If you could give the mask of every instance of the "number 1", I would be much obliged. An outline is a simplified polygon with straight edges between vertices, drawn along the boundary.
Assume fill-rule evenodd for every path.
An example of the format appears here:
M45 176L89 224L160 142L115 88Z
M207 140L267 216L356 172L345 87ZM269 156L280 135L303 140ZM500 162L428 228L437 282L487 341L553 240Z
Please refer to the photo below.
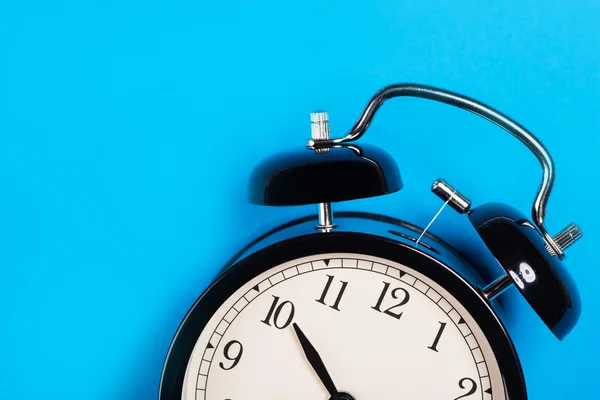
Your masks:
M446 326L446 323L438 322L440 323L440 327L432 345L430 346L428 346L428 348L434 351L438 352L437 347L438 344L442 334Z

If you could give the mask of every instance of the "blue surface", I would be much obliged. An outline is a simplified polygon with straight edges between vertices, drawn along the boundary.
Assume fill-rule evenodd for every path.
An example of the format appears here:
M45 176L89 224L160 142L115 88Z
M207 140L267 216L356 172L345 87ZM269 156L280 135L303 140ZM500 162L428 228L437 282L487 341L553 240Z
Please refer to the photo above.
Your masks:
M290 146L303 145L310 132L308 114L318 107L330 111L333 135L341 135L349 129L372 94L386 84L417 81L470 95L510 115L539 136L555 158L558 178L548 208L547 225L553 233L572 220L582 225L586 237L568 253L567 263L579 285L584 305L580 325L563 343L555 340L513 290L508 292L508 326L522 357L531 399L593 398L597 396L598 308L597 258L599 220L596 209L600 112L599 2L505 1L484 6L475 1L271 2L131 1L3 1L0 10L0 399L154 399L166 350L181 317L231 253L264 229L315 209L309 207L271 210L245 204L244 194L249 170L262 156ZM399 159L406 187L400 194L348 204L340 208L380 211L425 225L441 204L429 192L430 183L442 175L478 204L489 201L509 202L528 214L542 171L525 147L498 128L469 113L418 99L397 99L383 106L364 141L382 145ZM465 221L446 210L431 228L438 233L448 232ZM452 239L463 246L474 238L467 234Z

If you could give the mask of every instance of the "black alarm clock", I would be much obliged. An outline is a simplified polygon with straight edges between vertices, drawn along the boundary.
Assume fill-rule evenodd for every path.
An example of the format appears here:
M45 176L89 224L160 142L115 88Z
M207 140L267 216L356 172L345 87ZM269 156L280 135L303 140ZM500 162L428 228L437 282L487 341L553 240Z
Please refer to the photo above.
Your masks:
M520 125L494 109L462 95L427 86L412 84L398 84L385 87L371 98L359 119L346 136L331 139L327 112L312 113L312 140L294 150L274 155L260 162L250 176L249 201L264 206L315 205L315 214L294 220L265 233L239 252L195 302L177 330L164 364L159 391L159 400L508 400L527 399L526 385L518 354L498 314L494 299L513 284L557 338L562 340L576 324L581 310L578 292L563 264L564 250L583 235L574 223L552 237L544 227L545 208L555 179L553 159L537 138ZM413 96L446 103L480 115L512 134L530 149L542 165L543 179L532 208L532 219L506 204L482 204L472 208L469 200L441 178L432 184L432 193L469 220L492 256L485 260L468 250L456 250L443 239L406 220L360 211L332 212L334 203L391 194L404 186L395 159L381 148L359 143L379 107L388 99L400 96ZM499 267L506 272L500 276L490 274Z

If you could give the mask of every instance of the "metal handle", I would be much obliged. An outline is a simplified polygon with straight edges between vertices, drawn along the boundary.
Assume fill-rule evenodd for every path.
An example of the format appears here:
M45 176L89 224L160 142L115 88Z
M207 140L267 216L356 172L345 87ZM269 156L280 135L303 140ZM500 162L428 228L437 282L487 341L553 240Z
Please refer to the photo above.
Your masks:
M553 186L555 173L553 160L543 144L529 131L505 115L482 103L468 97L441 89L418 84L394 84L384 88L374 95L355 124L347 135L343 138L314 141L309 141L309 147L324 147L356 140L364 135L376 112L385 101L392 98L404 96L428 99L448 104L474 113L494 123L505 130L518 139L530 149L537 158L542 167L543 173L542 181L532 207L532 218L548 245L558 257L562 257L563 253L561 249L547 232L544 226L544 221L547 202Z

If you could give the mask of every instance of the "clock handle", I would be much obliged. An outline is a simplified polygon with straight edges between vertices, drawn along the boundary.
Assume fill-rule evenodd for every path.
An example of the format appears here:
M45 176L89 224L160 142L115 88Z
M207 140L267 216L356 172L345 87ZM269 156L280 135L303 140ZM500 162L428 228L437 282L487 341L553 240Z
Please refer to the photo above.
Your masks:
M429 86L418 84L393 84L382 89L373 96L357 121L348 134L343 138L309 141L308 145L315 148L324 147L356 140L364 135L376 112L385 101L392 98L405 96L422 98L444 103L472 112L494 123L508 132L519 140L529 148L537 158L543 169L542 181L532 207L532 218L548 246L558 258L562 258L564 255L562 250L545 228L544 223L547 202L554 183L555 170L553 161L549 153L540 141L530 132L518 123L496 110L471 98L452 92Z

